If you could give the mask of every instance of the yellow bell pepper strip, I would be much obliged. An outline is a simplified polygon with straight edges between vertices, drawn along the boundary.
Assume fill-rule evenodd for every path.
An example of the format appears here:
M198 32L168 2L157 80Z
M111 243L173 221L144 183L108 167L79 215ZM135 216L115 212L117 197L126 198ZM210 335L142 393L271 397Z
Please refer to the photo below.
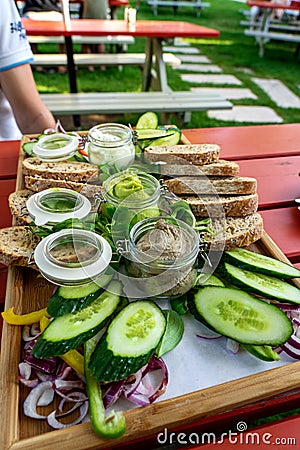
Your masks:
M20 315L14 313L14 307L12 307L8 309L1 313L4 320L8 323L14 325L30 325L34 323L39 322L42 317L44 316L48 317L46 308L26 314Z
M106 438L115 439L120 437L126 432L126 425L125 418L122 412L111 411L109 415L106 416L102 398L101 388L99 383L93 375L88 366L91 355L97 342L97 336L95 336L84 343L84 355L85 373L86 385L89 402L89 407L92 429L99 435Z
M80 375L84 377L84 358L82 354L76 350L75 349L69 351L63 355L60 355L60 358L64 361L71 367ZM45 316L43 316L40 320L40 329L42 333L48 324L49 324L50 320Z

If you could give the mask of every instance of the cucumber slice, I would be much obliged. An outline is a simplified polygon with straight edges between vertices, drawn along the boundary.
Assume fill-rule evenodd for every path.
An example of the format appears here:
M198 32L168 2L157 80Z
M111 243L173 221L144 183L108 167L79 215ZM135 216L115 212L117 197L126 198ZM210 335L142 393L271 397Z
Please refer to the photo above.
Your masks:
M226 262L220 266L220 272L228 282L250 292L281 301L285 301L293 303L300 304L300 291L297 287L277 278L261 274L251 272L247 270L238 268Z
M293 332L293 328L291 322L284 312L275 306L258 299L245 292L235 289L211 286L207 286L198 290L195 294L193 298L189 299L189 309L196 319L202 321L202 317L205 322L217 332L222 334L244 344L263 345L277 346L287 341Z
M158 125L158 117L156 113L152 112L146 112L140 116L137 122L136 127L138 129L156 129Z
M165 129L139 129L141 130L136 130L137 134L137 138L140 140L151 140L159 138L164 138L173 134L173 131L172 131Z
M225 285L217 276L213 275L208 276L207 274L201 273L197 278L195 284L195 286L203 286L210 285L214 286L225 287Z
M49 300L47 310L48 314L52 317L58 317L68 313L73 313L80 310L89 304L103 292L103 287L107 285L111 280L114 274L104 274L98 281L97 283L91 283L87 285L79 286L60 286Z
M237 248L224 252L223 256L224 260L240 268L276 277L283 278L295 278L300 277L300 270L286 263L276 260L276 259L241 248Z
M111 292L105 291L97 298L86 307L74 314L66 314L52 320L38 339L32 350L33 355L39 358L43 358L57 356L61 355L72 349L77 348L97 333L105 325L108 318L116 311L121 299L121 283L114 281L107 287Z
M258 345L243 344L244 348L250 353L256 357L262 360L267 362L271 362L276 361L281 359L279 355L273 350L271 346L266 345L256 346Z
M34 156L34 154L33 149L36 144L36 141L29 141L31 142L27 142L22 145L22 150L29 156Z
M162 311L154 302L141 300L132 302L118 313L109 326L106 332L100 340L91 356L90 361L89 368L98 381L107 382L123 379L136 372L148 362L155 351L165 331L166 325L166 320Z
M179 344L182 339L184 331L184 323L182 317L174 310L162 310L166 318L166 328L160 343L158 347L155 352L155 353L159 358L173 349Z
M180 141L181 136L181 132L179 129L175 128L169 128L168 130L169 134L167 136L160 138L155 139L151 142L151 146L170 146L177 145ZM173 131L172 132L172 133L169 132Z

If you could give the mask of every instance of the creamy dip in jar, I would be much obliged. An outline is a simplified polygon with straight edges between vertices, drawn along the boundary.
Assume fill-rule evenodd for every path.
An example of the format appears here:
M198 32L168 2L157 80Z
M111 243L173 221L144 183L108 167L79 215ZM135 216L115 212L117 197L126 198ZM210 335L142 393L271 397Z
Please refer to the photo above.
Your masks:
M135 291L139 290L146 297L169 298L176 296L182 295L191 289L196 279L197 273L197 258L199 250L199 239L198 235L193 228L182 221L167 217L163 218L156 217L144 220L135 225L132 229L128 240L126 243L126 250L124 253L128 275L132 276L131 281Z
M87 149L89 161L93 164L100 166L106 164L113 164L120 170L126 169L135 160L135 148L133 142L131 129L125 125L113 123L108 123L104 124L96 125L88 131L89 142L87 144Z

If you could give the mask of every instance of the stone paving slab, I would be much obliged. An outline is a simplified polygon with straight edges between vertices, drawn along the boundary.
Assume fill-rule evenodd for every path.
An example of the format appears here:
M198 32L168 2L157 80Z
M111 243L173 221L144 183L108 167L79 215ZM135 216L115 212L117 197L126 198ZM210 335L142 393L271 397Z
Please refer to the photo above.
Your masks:
M279 107L286 108L300 108L300 98L296 95L286 86L279 80L275 79L270 79L252 78L252 82L253 80Z
M209 118L227 121L245 122L254 123L282 123L283 119L277 115L275 111L268 107L260 106L235 106L230 110L216 110L207 112Z
M181 53L188 54L198 54L200 53L199 49L198 49L194 47L186 47L168 46L164 46L163 48L165 52Z
M236 78L235 76L231 75L218 75L192 74L181 74L181 79L184 81L192 83L205 83L214 84L216 85L225 84L242 85L241 81Z
M220 73L223 71L222 70L219 66L210 64L186 64L185 63L172 67L176 70L188 71L195 72L205 73L206 72Z
M207 57L203 55L194 55L178 54L180 55L175 55L184 63L211 63L211 60Z
M257 97L250 89L244 88L229 88L215 87L211 88L199 87L191 87L191 91L207 93L217 93L221 96L229 100L250 99L257 99Z

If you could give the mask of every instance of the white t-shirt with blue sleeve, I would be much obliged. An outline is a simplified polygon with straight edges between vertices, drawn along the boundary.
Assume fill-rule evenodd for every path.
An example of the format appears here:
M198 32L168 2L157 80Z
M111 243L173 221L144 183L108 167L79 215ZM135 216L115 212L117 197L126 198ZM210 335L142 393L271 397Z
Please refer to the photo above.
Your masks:
M0 71L10 70L11 68L33 61L33 55L23 26L17 9L14 0L1 0L0 25ZM19 139L22 135L17 125L11 108L9 103L4 95L0 84L0 140L10 140ZM27 88L20 85L20 89Z

